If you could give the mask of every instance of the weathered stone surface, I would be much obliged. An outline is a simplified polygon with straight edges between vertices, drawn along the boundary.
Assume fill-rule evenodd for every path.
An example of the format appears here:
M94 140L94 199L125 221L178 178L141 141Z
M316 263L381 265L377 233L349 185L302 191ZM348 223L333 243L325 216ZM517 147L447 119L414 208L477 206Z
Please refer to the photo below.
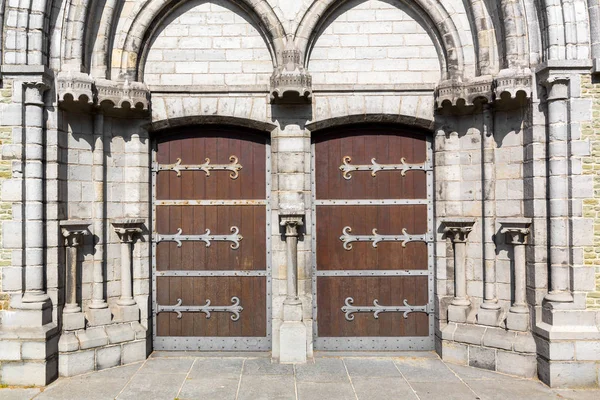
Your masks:
M536 356L507 352L499 350L498 349L497 354L496 370L507 374L531 378L536 376L537 370L537 363Z
M87 319L88 325L92 327L97 326L101 326L110 324L112 319L112 314L110 308L106 308L102 309L88 309L85 314Z
M121 324L115 325L106 326L106 332L108 336L109 342L110 344L116 343L120 343L129 341L133 341L135 338L135 332L130 324Z
M113 309L114 317L114 322L128 322L139 321L140 313L139 307L137 305L125 306L116 305Z
M79 375L85 373L93 371L95 368L95 350L85 350L83 351L79 351L68 353L61 353L58 360L59 364L59 374L66 377Z
M131 343L127 343L123 344L122 349L122 356L121 361L123 365L145 360L147 356L147 347L146 340L141 340L139 341L135 341Z
M80 343L80 347L82 350L91 348L100 347L108 344L108 336L106 332L104 327L97 327L93 328L89 328L83 331L79 331L77 334Z
M82 329L85 327L85 317L83 313L79 312L77 313L63 313L62 326L64 331L74 331Z
M442 352L441 356L444 361L461 365L468 365L468 345L449 341L442 341Z
M96 369L101 370L117 366L121 364L121 357L122 347L119 345L115 346L111 346L100 348L96 350Z
M496 350L483 347L473 346L469 346L469 366L479 368L491 370L493 371L496 370Z
M305 363L307 358L306 353L306 328L303 322L284 322L280 328L280 362L285 363Z

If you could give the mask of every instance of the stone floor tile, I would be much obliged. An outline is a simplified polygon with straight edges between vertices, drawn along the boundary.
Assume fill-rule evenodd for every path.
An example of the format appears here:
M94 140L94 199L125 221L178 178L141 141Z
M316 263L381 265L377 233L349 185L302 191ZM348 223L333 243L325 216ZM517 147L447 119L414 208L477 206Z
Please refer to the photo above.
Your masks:
M239 383L239 379L229 379L213 376L209 378L193 379L187 379L184 384L177 398L183 400L191 399L214 400L235 400Z
M182 385L186 379L186 374L136 374L127 385L121 394L116 399L123 400L131 399L134 400L171 400L176 398Z
M34 398L37 400L57 400L74 399L97 400L103 400L114 399L121 391L127 383L128 379L98 379L73 378L61 380L54 385L50 386Z
M352 386L348 380L348 383L340 383L338 382L334 383L312 382L297 382L298 400L316 400L320 399L333 400L357 400L352 387Z
M229 351L225 352L213 351L154 351L150 356L150 358L238 358L242 359L247 358L269 358L272 356L267 352L247 352Z
M187 374L195 360L191 358L172 359L166 358L162 358L160 359L150 359L139 369L138 374Z
M4 389L0 389L0 399L5 400L30 400L36 395L40 393L40 389L34 388L30 389L12 388L6 388Z
M238 400L295 400L296 398L294 379L292 375L243 375L239 391Z
M580 390L558 389L551 390L558 394L562 399L569 400L596 400L600 399L600 390Z
M244 364L243 375L293 375L293 366L291 365L272 363L270 359L260 358L262 359L247 359Z
M525 379L508 375L491 371L470 367L446 363L447 368L448 367L461 378L464 380L502 380Z
M356 394L359 400L389 400L393 399L410 400L416 400L417 398L407 382L402 377L385 378L363 377L353 377L352 381ZM424 397L422 400L426 400Z
M197 358L188 376L189 379L201 379L214 377L228 379L235 379L239 380L242 371L243 359L235 358L219 359L221 358Z
M393 360L389 359L379 359L351 358L349 359L344 359L349 374L351 378L362 376L373 377L396 377L400 378L401 376L394 364Z
M478 396L483 400L499 400L516 399L539 400L557 400L561 398L558 395L550 390L549 388L538 381L530 380L523 380L515 379L508 382L503 381L477 380L469 380L465 381Z
M468 386L461 382L446 382L442 383L428 382L415 382L410 384L415 391L420 400L479 400L480 398L471 391ZM510 400L523 399L519 397L513 397L509 398L503 398L503 400Z
M459 378L440 360L430 359L408 358L394 361L396 365L404 377L410 382L460 382Z
M334 382L349 383L348 375L342 359L326 358L316 358L314 363L309 362L303 365L296 365L296 378L298 382Z

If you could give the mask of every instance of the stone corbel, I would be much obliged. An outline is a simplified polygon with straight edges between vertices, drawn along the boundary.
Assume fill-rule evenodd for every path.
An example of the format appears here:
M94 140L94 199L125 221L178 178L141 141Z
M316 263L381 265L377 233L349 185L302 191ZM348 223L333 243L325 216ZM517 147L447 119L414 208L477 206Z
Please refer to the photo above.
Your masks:
M493 99L493 81L491 76L483 76L469 82L461 82L453 80L444 81L437 87L435 95L437 109L450 108L454 111L461 111L464 113L478 103L491 103Z
M105 113L112 114L121 114L124 112L134 112L141 115L148 114L150 103L150 94L149 90L145 84L138 82L130 82L127 80L124 82L118 82L106 80L96 80L97 99L97 103L99 107L103 109Z
M282 54L283 61L282 65L278 66L271 77L270 84L271 84L270 99L271 104L286 104L311 103L312 99L312 77L305 69L302 62L302 54L300 50L296 49L293 40L288 39L288 43Z
M93 80L89 75L84 73L67 71L59 73L57 80L57 93L59 106L64 109L79 108L90 108L94 105L95 97L94 95Z
M498 105L507 107L515 105L517 106L521 104L526 100L531 99L532 93L532 73L528 70L519 72L509 71L506 73L501 72L494 82L494 93L495 101Z

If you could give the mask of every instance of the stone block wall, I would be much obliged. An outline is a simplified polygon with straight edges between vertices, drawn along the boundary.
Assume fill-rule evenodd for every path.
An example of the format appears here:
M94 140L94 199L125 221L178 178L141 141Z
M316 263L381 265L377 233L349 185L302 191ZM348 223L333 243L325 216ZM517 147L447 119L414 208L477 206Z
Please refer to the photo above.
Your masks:
M1 192L4 181L12 178L12 161L10 145L12 144L12 128L8 126L0 126L0 192ZM3 229L0 229L0 310L8 308L9 295L5 294L2 288L3 268L12 266L12 253L10 249L5 249L3 245ZM12 82L4 82L0 90L0 107L11 103L12 93ZM12 203L7 201L5 202L0 202L0 221L8 221L12 220ZM0 121L0 125L3 125Z

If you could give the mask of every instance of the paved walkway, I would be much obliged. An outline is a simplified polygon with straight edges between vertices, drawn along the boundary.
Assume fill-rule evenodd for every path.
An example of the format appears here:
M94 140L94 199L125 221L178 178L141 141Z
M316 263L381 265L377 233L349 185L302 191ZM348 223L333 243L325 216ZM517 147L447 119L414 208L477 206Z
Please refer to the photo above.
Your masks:
M350 354L318 354L314 363L296 366L272 364L266 354L239 354L226 357L222 354L202 355L195 353L155 353L145 362L88 374L77 377L60 379L44 389L0 389L0 400L40 399L83 399L87 400L104 399L180 400L189 399L213 400L245 399L354 400L426 399L461 400L511 400L515 399L538 400L570 399L583 400L600 399L600 390L552 390L537 381L521 379L487 371L444 363L434 353L420 352L381 356L357 357Z

